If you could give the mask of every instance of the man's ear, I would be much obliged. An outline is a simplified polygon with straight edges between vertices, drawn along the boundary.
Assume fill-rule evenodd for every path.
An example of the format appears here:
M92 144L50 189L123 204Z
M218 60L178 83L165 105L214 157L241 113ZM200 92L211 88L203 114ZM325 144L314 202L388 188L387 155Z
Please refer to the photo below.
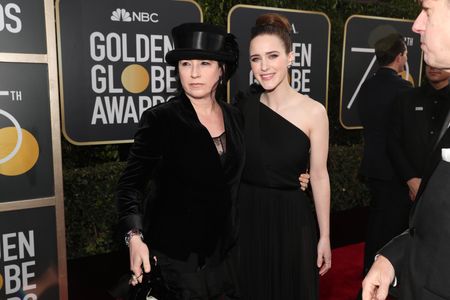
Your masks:
M399 53L396 58L396 59L400 59L399 60L403 58L406 54L406 51Z

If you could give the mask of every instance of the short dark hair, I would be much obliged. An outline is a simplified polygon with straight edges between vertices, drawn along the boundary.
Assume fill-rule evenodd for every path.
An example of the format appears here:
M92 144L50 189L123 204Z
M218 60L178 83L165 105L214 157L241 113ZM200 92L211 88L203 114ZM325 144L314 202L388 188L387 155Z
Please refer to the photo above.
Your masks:
M403 36L397 33L392 33L383 38L382 38L375 43L375 53L377 61L380 66L385 66L391 64L395 59L398 55L404 53L406 50L406 45Z

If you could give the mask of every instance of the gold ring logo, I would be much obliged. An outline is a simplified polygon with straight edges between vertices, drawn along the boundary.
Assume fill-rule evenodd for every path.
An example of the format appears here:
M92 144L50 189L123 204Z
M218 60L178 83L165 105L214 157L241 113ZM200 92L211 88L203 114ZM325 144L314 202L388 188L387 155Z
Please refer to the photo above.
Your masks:
M7 176L15 176L23 174L30 170L35 164L39 156L39 146L34 136L29 132L21 127L17 120L10 114L0 108L0 114L6 117L13 123L14 127L6 127L0 129L0 174Z
M144 91L148 87L150 79L148 72L143 66L137 64L133 64L126 67L123 71L121 77L122 84L126 90L132 93L140 93Z

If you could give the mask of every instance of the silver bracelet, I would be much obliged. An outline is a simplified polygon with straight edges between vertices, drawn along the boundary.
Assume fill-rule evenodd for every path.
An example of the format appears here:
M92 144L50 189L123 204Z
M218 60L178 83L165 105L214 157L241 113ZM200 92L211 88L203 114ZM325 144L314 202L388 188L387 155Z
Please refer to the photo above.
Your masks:
M143 242L144 238L144 237L142 233L139 229L132 229L126 233L124 240L125 240L125 244L128 248L129 247L129 243L132 237L136 235L138 235Z

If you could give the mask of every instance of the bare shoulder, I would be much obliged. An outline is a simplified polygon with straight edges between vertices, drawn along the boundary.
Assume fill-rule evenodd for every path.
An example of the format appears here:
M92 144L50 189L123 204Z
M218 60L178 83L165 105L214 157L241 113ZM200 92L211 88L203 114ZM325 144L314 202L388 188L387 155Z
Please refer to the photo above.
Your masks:
M313 99L306 95L298 94L297 99L298 97L297 107L302 110L306 112L309 116L310 115L314 117L321 116L326 116L327 114L325 107L319 102Z

